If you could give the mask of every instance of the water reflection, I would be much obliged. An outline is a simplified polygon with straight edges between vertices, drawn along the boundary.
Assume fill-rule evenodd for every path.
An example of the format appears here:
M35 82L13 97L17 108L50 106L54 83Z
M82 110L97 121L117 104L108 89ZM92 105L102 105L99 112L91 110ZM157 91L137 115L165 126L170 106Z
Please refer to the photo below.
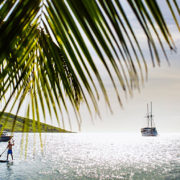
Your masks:
M34 143L34 135L30 134L28 138L28 145L24 143L21 147L21 134L15 134L16 145L13 150L15 159L12 164L7 164L7 168L1 164L0 165L0 170L2 179L29 179L30 176L33 179L86 179L145 179L165 179L169 178L169 174L177 179L180 177L180 160L179 156L180 142L180 134L172 135L162 135L156 138L152 137L145 138L139 135L119 134L43 134L42 138L43 146L43 150L40 145L40 140L36 137L36 143ZM0 145L0 151L4 148ZM27 146L27 151L25 151L25 146Z
M10 161L6 163L7 165L8 170L11 170L11 166L13 166L13 162Z
M13 162L7 162L6 165L7 166L6 177L7 179L11 179L12 175L13 177L14 172L12 166L13 166Z

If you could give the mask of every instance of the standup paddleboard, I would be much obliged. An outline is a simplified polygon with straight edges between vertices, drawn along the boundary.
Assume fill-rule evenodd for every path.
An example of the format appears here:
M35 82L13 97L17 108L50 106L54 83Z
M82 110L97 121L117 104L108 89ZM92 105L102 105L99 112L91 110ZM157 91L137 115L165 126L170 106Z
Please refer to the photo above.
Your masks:
M9 162L9 160L0 160L0 163L4 163Z

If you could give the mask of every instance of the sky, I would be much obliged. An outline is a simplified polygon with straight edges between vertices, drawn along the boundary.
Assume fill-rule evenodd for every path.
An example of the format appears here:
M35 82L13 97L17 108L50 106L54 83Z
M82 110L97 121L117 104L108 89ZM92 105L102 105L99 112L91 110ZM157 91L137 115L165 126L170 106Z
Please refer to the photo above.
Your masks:
M107 86L107 90L110 98L113 111L113 115L109 110L103 100L99 101L101 112L101 120L95 114L93 124L87 115L86 110L82 109L82 114L83 119L82 128L82 132L140 132L140 128L144 127L146 124L146 120L145 118L146 114L147 102L149 105L152 100L154 120L159 133L164 132L180 132L180 64L179 60L180 54L180 34L172 18L168 9L164 3L159 1L161 7L162 7L166 22L167 22L170 29L177 48L177 52L175 53L170 51L168 47L166 47L166 52L170 62L169 66L163 55L161 55L161 65L154 68L152 65L149 55L145 56L148 67L148 80L141 89L140 93L135 89L133 97L128 97L126 100L123 95L121 96L123 101L123 108L120 108L112 86ZM142 45L144 54L148 54L145 37L138 26L132 14L131 21L136 29L137 35L141 45ZM109 83L105 76L105 82Z
M111 114L105 104L101 103L100 107L101 107L102 120L98 120L97 116L94 125L90 122L84 120L82 126L82 131L85 132L89 131L90 132L140 132L140 128L144 127L146 123L146 118L145 120L147 104L152 101L153 111L154 118L157 129L161 132L180 132L180 76L179 72L180 64L178 61L178 53L175 58L175 55L171 61L171 67L168 67L165 63L160 67L153 68L149 68L149 77L148 82L145 83L144 88L141 89L141 92L134 92L134 96L131 98L129 98L123 102L124 108L120 108L115 96L112 92L111 97L112 104L113 114ZM112 88L108 90L113 92Z
M81 132L140 132L140 128L144 127L146 124L146 119L145 119L147 104L152 101L154 119L157 129L159 133L164 132L180 132L180 63L179 59L180 55L180 34L173 21L169 11L165 4L165 1L159 1L160 5L161 6L175 43L177 48L177 52L175 53L170 51L168 47L165 45L166 50L170 62L169 66L161 52L161 66L153 67L148 50L145 36L140 29L138 24L134 17L128 8L126 9L128 13L130 19L133 26L136 30L136 34L143 50L148 67L148 80L141 87L140 92L136 90L133 93L133 97L127 96L127 99L122 92L121 95L122 100L123 104L123 107L120 107L116 96L109 79L101 66L97 68L101 70L102 78L105 83L106 89L108 93L113 112L112 114L101 96L99 103L101 118L99 118L93 110L92 115L93 121L85 107L84 103L81 103L80 111L82 120ZM70 108L70 116L72 124L73 131L79 131L76 121L76 118L72 110ZM54 116L53 121L47 118L47 123L57 125L56 121ZM25 112L22 108L19 115L24 116ZM66 129L69 130L68 121L66 121ZM121 89L120 84L118 87L119 91ZM96 57L95 53L93 57ZM92 49L92 54L94 53Z

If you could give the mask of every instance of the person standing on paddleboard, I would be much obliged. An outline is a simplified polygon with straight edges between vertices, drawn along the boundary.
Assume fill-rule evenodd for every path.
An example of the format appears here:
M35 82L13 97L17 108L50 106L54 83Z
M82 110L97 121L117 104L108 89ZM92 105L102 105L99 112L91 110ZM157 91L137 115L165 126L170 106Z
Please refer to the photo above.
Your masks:
M12 144L10 140L8 142L7 150L8 148L7 157L7 161L8 159L9 154L11 154L11 157L13 161L13 159L12 146L14 146L14 139Z

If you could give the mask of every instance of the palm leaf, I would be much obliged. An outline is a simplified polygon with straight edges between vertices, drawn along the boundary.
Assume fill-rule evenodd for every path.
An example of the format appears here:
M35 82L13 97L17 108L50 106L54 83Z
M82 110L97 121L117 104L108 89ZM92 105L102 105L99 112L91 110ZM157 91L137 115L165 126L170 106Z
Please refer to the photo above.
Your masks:
M81 118L79 112L80 101L84 101L91 115L93 105L95 112L99 114L99 110L98 103L99 95L102 91L105 100L111 110L109 98L105 86L99 66L103 67L110 78L120 104L122 107L121 94L117 84L120 84L124 92L131 95L134 88L140 89L141 82L144 83L144 79L147 79L147 65L143 53L142 48L137 38L135 30L131 24L123 2L119 0L53 0L17 0L11 1L1 0L0 6L0 102L4 97L7 101L2 112L4 112L9 104L11 104L11 111L18 103L17 114L22 107L24 102L29 95L30 97L27 112L28 116L31 108L33 120L37 119L40 123L40 113L41 111L45 120L47 110L51 117L54 112L59 125L65 127L63 115L64 109L69 117L69 104L65 101L68 99L77 117L79 130L81 125ZM146 36L150 54L152 58L153 65L160 64L160 60L158 46L160 46L167 60L168 60L163 43L163 39L170 48L175 50L175 46L167 24L162 14L163 9L158 4L155 0L148 1L136 0L127 0L127 4L131 9L136 19ZM179 12L179 5L176 0L173 0L174 7L168 0L166 1L175 23L179 29L178 15L175 11ZM63 116L59 119L58 111ZM157 37L159 45L154 42ZM13 130L16 120L12 126L12 132ZM71 122L69 118L69 123L71 129ZM115 80L117 76L118 82Z

